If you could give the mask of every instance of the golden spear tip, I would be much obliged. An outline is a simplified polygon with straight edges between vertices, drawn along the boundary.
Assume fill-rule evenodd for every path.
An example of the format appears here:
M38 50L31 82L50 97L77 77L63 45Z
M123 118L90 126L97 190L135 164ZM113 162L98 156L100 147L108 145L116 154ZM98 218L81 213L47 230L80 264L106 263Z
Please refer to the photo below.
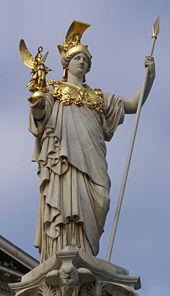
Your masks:
M153 25L153 33L152 38L157 38L157 37L159 33L159 16Z

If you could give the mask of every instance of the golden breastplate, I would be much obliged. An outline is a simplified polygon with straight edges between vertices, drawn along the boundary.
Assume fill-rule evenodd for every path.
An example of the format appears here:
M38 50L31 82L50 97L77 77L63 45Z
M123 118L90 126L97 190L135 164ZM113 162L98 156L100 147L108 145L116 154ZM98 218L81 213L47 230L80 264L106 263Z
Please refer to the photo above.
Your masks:
M49 79L48 84L53 86L54 89L52 93L53 97L57 99L58 102L62 102L65 106L69 105L74 104L80 107L81 106L85 104L90 108L92 109L96 109L99 114L103 113L103 108L104 104L103 95L101 90L96 88L97 89L92 90L89 86L85 85L83 89L75 85L65 82L60 82L54 80L50 80Z

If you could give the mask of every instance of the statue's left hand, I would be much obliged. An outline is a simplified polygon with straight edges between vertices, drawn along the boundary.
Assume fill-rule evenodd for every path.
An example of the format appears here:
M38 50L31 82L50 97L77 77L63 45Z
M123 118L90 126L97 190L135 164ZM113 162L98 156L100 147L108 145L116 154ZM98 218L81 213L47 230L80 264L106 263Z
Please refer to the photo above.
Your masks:
M149 73L151 75L154 77L155 77L155 67L154 58L151 56L147 56L145 59L145 67L148 67Z

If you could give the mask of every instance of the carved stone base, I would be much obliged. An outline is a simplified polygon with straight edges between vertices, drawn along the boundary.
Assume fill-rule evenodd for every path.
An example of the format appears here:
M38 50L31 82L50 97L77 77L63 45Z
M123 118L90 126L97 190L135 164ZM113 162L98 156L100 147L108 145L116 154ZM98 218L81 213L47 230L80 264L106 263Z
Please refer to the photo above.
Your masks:
M80 252L75 249L67 246L66 248L57 253L21 278L22 282L10 284L11 289L16 292L16 295L29 296L103 296L115 296L136 295L138 294L134 291L140 288L140 278L129 276L129 272L122 268L95 257L89 255L85 253Z

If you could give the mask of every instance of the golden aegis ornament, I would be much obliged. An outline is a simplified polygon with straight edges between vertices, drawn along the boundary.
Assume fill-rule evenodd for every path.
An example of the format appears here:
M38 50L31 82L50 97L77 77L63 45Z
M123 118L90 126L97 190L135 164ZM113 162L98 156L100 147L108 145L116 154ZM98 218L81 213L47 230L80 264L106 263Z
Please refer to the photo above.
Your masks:
M59 103L62 102L65 106L69 105L74 104L80 107L81 106L85 104L86 104L88 108L95 109L99 114L103 113L104 102L103 95L101 90L97 88L93 90L89 86L85 84L83 88L81 88L75 85L66 82L51 80L49 80L48 83L49 85L53 86L53 90L52 94L54 98L56 98Z

